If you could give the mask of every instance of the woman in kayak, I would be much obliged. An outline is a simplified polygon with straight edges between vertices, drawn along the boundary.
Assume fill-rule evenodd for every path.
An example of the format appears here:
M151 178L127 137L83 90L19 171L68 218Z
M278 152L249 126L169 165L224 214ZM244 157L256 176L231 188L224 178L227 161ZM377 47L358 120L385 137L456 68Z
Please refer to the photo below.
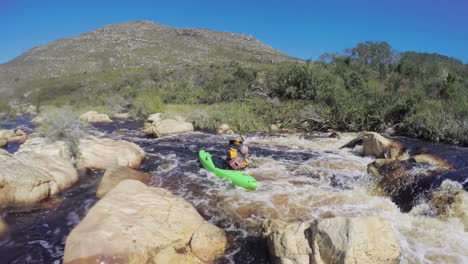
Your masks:
M249 163L249 157L250 155L248 151L248 147L246 146L242 140L230 140L229 143L229 155L227 159L226 158L227 167L231 169L236 170L244 169Z

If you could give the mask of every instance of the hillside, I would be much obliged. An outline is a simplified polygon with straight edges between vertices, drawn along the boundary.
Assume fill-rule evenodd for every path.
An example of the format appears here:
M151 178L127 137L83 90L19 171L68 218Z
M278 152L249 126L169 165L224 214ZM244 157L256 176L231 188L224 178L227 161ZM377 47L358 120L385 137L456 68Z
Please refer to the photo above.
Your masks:
M221 32L196 28L191 29L170 27L148 21L137 21L108 25L81 35L69 38L60 39L42 46L34 47L11 61L0 65L0 92L11 92L15 88L23 86L32 80L53 78L82 73L89 73L100 71L130 69L153 68L165 69L170 68L176 68L183 65L195 65L216 62L222 62L237 61L243 64L254 65L276 63L286 61L298 61L262 43L251 36L226 32Z

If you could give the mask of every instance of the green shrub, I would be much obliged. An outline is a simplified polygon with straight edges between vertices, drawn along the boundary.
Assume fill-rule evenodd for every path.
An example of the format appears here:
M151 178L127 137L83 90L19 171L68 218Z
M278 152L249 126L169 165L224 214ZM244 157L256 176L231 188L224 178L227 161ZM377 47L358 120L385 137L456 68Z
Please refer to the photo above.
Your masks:
M165 105L162 99L152 91L146 91L141 93L133 100L130 111L131 115L141 118L145 118L150 114L163 112L165 108Z
M83 122L79 119L78 115L69 108L62 108L50 112L46 114L43 121L38 131L45 136L53 141L60 140L65 141L73 157L77 157L79 154L79 142L80 138L86 135L87 124Z

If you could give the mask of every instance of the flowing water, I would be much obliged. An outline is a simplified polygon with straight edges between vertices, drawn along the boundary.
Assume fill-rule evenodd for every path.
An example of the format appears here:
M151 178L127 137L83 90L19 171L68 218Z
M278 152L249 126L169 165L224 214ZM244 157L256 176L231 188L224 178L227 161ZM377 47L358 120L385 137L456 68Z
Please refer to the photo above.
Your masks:
M151 186L164 188L192 203L205 219L225 230L231 245L226 254L217 259L217 263L269 263L267 248L259 233L259 228L263 219L274 218L290 221L339 216L378 216L391 222L403 252L401 263L468 263L468 234L459 218L450 218L443 220L430 216L422 209L424 202L408 213L403 213L388 197L378 196L374 190L374 182L366 172L367 166L374 159L361 156L359 146L354 149L338 149L356 135L343 133L341 139L329 138L324 134L305 138L298 134L289 135L271 134L248 134L244 136L254 157L254 163L245 171L258 180L260 187L256 190L249 190L234 186L201 168L198 159L198 150L204 149L216 156L227 155L228 141L235 136L196 132L165 137L158 139L148 138L136 129L143 126L138 120L96 125L93 133L102 136L134 142L146 150L147 156L139 170L152 173ZM104 171L90 170L80 176L79 182L56 198L31 207L19 209L11 208L4 212L2 216L12 229L9 236L0 241L0 258L3 263L61 263L66 235L84 217L91 206L98 201L94 191Z

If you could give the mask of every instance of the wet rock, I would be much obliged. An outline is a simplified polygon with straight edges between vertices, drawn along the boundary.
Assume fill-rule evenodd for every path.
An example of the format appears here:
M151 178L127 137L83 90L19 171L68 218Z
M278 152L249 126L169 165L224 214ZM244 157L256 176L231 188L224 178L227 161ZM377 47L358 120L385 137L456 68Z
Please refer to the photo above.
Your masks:
M220 134L233 134L234 132L230 129L229 125L225 124L223 124L217 129L217 133Z
M151 115L146 119L149 121L151 122L149 123L153 123L161 121L162 117L161 119L161 113L156 113Z
M352 140L344 145L340 147L340 149L345 148L353 148L357 145L362 145L363 143L363 135L361 132L357 137Z
M436 215L440 218L444 219L454 217L459 219L463 223L465 232L468 232L468 193L462 189L460 185L454 182L450 181L446 181L441 184L441 186L435 190L431 192L429 200L431 207L435 209Z
M63 261L65 263L96 263L105 259L117 261L121 263L210 263L225 250L227 242L224 231L214 226L202 218L191 204L163 189L147 187L142 182L131 180L126 180L120 183L91 208L87 215L71 232L67 238Z
M45 155L51 157L58 157L62 159L68 160L72 160L72 155L70 149L64 141L53 141L47 138L41 137L33 137L28 139L25 143L21 145L17 152L17 153L28 152L32 152Z
M80 120L87 122L99 123L100 122L112 122L108 115L104 114L99 114L98 112L94 111L89 111L79 116Z
M114 140L106 138L97 138L93 136L88 136L88 137L81 139L79 145L79 149L80 153L77 160L77 168L80 169L88 168L105 169L117 165L123 166L131 168L135 168L139 166L146 155L144 151L136 144L123 140Z
M150 126L145 129L145 131L149 131L156 137L160 137L172 134L175 134L189 132L194 131L194 128L192 124L188 122L185 122L177 121L173 119L166 119L154 123Z
M420 154L411 157L411 161L422 164L432 164L437 165L443 168L448 169L454 169L455 167L454 165L448 162L441 158L431 154Z
M363 147L364 155L371 155L377 158L387 158L403 160L409 158L405 154L405 150L402 144L390 139L384 137L377 133L373 132L369 132L365 131L363 134Z
M143 173L126 167L120 166L114 166L107 168L98 187L97 191L96 196L100 198L104 197L111 189L118 185L121 181L129 179L141 181L142 183L147 184L151 181L152 175L148 173Z
M337 132L333 132L327 137L332 138L340 139L341 137Z
M0 190L0 204L3 205L12 203L17 204L27 204L36 202L48 198L69 187L77 181L78 177L77 173L70 161L62 159L58 157L52 157L39 154L32 152L22 152L0 160L0 186L3 186Z
M6 139L0 138L0 148L3 147L5 147L7 145L8 141Z
M278 220L269 221L265 221L262 226L262 232L267 241L270 254L275 263L398 263L401 255L401 250L390 224L385 220L375 217L358 217L354 218L342 217L334 217L336 218L321 219L313 221L290 223L289 224Z

